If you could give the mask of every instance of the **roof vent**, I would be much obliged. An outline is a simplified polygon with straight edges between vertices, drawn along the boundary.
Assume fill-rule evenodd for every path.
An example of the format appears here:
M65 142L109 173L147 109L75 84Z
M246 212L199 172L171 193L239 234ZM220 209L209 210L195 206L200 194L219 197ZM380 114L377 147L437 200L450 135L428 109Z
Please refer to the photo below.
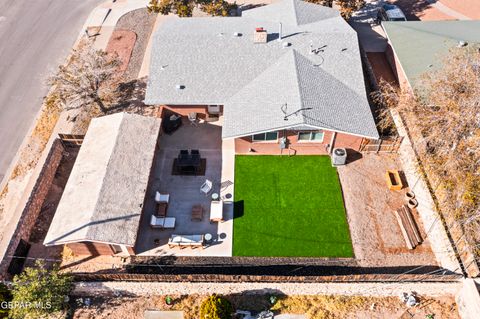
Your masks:
M287 42L283 42L282 44L283 48L287 48L292 45L290 44L292 43Z
M241 37L242 35L242 33L236 32L234 32L233 35L235 37Z
M464 47L468 45L469 44L465 41L462 40L458 42L457 47Z
M259 27L255 29L254 36L254 43L267 43L267 32L263 27Z
M178 84L174 87L178 90L183 90L185 87L186 86Z

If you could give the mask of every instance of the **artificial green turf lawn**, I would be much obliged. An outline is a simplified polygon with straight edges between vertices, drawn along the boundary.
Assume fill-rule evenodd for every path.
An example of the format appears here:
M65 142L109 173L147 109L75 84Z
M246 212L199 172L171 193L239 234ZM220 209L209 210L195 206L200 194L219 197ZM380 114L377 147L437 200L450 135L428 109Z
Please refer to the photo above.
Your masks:
M237 155L235 161L235 201L233 245L233 256L306 257L354 257L343 201L341 189L336 169L332 167L329 156L271 156Z

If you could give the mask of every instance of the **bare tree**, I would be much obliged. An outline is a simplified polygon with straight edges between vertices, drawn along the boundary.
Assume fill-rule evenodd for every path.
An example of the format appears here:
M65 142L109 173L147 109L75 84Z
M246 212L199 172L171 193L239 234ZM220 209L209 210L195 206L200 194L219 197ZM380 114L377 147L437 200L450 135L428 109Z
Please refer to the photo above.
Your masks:
M116 56L110 55L103 51L94 49L91 42L83 44L73 52L70 62L65 66L60 66L58 72L48 80L50 85L55 86L55 91L64 108L68 110L96 105L105 114L108 110L108 106L115 102L120 82L119 70L120 62Z
M307 2L314 3L325 6L330 7L332 7L334 3L335 4L339 6L340 12L342 16L345 20L349 20L355 11L356 11L362 8L365 4L365 0L306 0Z
M203 11L208 14L214 16L228 16L237 9L237 5L224 0L150 0L148 7L149 12L159 13L165 15L170 13L174 13L181 17L188 17L192 16L193 10L195 7L199 7Z
M442 67L437 70L426 73L416 85L414 96L409 91L400 91L383 81L380 91L374 94L374 99L389 109L393 108L399 111L405 121L414 140L416 149L426 173L434 186L443 212L460 223L470 241L480 242L480 57L479 48L475 46L453 48L442 62ZM384 116L389 112L383 111Z

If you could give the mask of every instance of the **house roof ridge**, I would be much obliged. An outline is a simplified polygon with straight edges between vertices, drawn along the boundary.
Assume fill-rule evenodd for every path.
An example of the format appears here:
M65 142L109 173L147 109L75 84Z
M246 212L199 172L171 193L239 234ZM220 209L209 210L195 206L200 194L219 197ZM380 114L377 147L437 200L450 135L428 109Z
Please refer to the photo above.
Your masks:
M303 122L303 124L306 124L305 119L305 114L303 109L305 105L304 104L304 97L302 91L300 80L300 77L297 63L298 59L298 55L303 55L295 49L293 49L292 52L294 60L294 67L296 74L296 80L298 92L298 94L300 98L300 109L302 109L301 113Z

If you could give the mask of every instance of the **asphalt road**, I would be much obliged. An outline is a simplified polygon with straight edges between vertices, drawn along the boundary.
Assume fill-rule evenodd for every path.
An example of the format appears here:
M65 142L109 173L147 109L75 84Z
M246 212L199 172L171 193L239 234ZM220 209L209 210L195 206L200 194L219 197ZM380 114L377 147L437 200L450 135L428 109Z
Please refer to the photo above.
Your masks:
M48 90L45 81L66 58L80 31L90 11L103 0L0 0L0 182L9 166L40 108L42 100Z

